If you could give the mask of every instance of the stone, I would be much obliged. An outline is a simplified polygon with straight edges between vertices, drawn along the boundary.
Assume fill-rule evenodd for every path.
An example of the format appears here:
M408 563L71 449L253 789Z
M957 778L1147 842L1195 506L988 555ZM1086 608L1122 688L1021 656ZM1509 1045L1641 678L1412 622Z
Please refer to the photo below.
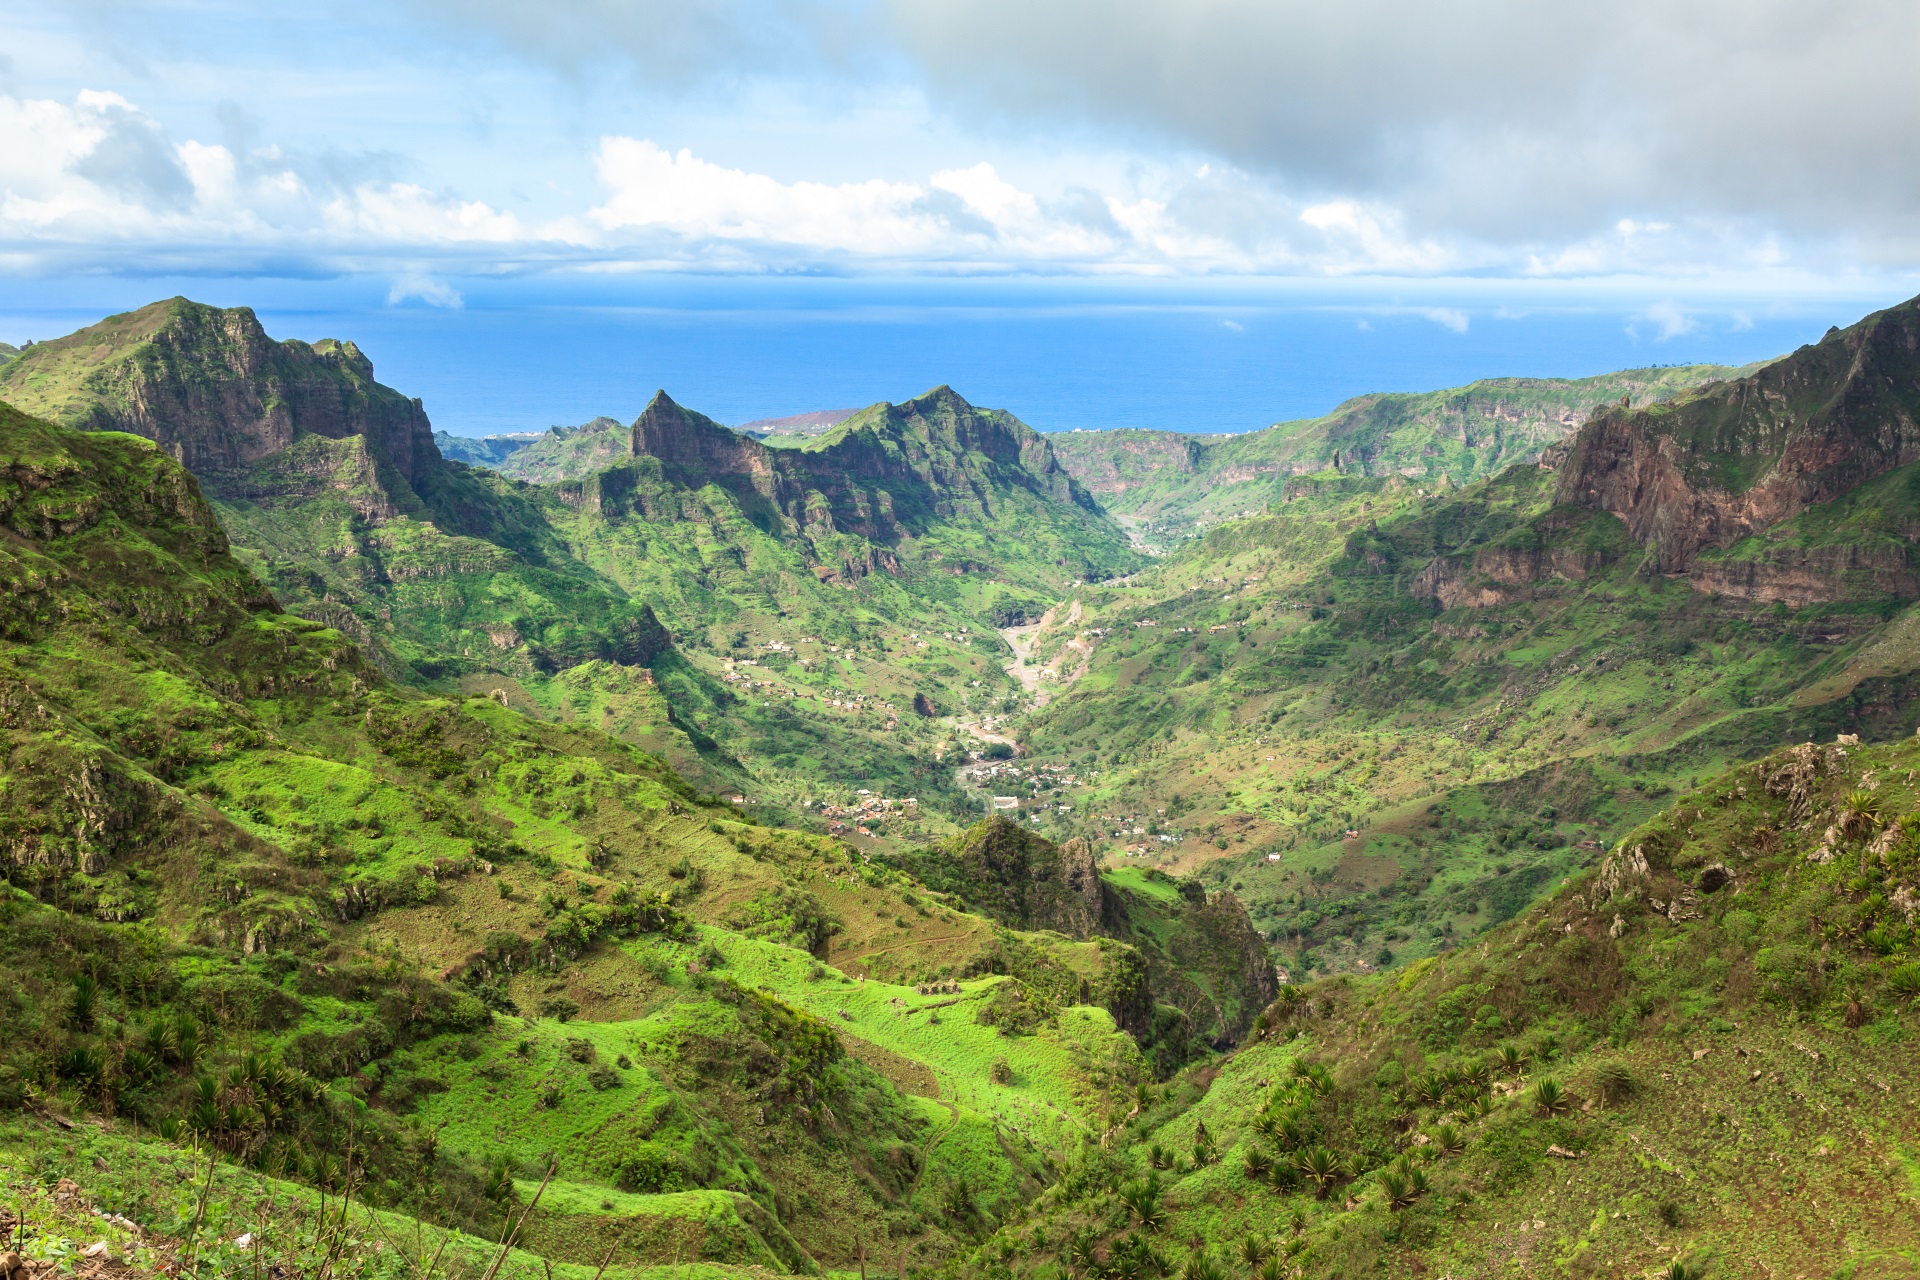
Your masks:
M1725 887L1733 878L1731 870L1721 863L1715 862L1710 864L1701 871L1698 884L1702 893L1714 893Z

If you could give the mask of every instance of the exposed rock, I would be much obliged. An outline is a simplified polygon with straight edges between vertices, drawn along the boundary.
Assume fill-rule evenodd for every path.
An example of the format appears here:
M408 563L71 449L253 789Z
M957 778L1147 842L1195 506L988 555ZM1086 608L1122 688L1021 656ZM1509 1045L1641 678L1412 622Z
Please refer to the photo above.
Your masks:
M39 343L0 370L0 397L27 412L70 426L131 432L155 441L197 475L245 466L289 447L300 436L365 437L373 454L407 481L440 459L421 403L374 382L371 362L352 342L273 341L250 308L222 309L173 298L110 318L66 337ZM58 386L63 397L75 377L86 394L77 399L46 400L39 387ZM65 377L41 378L57 368Z
M1698 885L1702 893L1715 893L1730 883L1733 878L1732 872L1723 863L1714 862L1702 869L1698 881Z
M1688 572L1706 549L1730 547L1920 457L1920 428L1913 411L1913 388L1920 379L1920 299L1872 315L1745 378L1711 385L1666 404L1635 410L1607 407L1581 428L1556 479L1556 501L1612 513L1650 551L1658 571ZM1763 571L1710 570L1703 580L1719 590L1789 591L1802 597L1819 585L1780 565L1770 587ZM1882 584L1911 593L1919 583L1905 568L1886 565Z

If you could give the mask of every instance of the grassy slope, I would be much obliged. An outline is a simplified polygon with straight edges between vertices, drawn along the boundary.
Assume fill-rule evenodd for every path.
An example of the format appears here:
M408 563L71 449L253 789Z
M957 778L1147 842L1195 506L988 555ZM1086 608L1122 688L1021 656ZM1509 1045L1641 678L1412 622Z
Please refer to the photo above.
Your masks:
M359 1152L378 1202L413 1206L427 1166L443 1181L432 1212L486 1233L504 1209L481 1193L488 1161L536 1177L547 1147L614 1122L654 1145L569 1143L555 1214L569 1205L584 1221L550 1236L560 1257L636 1218L624 1259L666 1261L690 1242L726 1261L846 1259L849 1220L933 1260L1032 1190L1058 1143L1093 1124L1138 1059L1103 1011L1058 1003L1032 1034L1007 1038L971 1018L971 1004L1014 982L1073 991L1099 959L1055 938L1015 939L816 837L768 831L703 808L660 761L595 731L532 721L489 699L427 699L386 686L338 634L280 612L234 559L187 476L144 440L64 431L13 415L7 420L6 838L14 887L1 904L10 1027L0 1091L11 1105L124 1115L149 1127L193 1112L194 1060L145 1027L188 1017L223 1106L268 1087L275 1111L224 1111L207 1132L260 1167L320 1176L308 1157ZM939 1023L904 1017L892 1000L935 1003L846 973L970 979ZM269 1054L301 1072L288 1084L250 1084L246 1054ZM448 1117L430 1149L399 1116ZM523 1116L510 1131L466 1127L479 1114ZM71 1011L81 976L99 982L85 1018ZM603 1047L595 1062L571 1057L575 1038ZM524 1009L530 1022L489 1016L487 1006ZM674 1225L719 1213L725 1230ZM1009 1061L1007 1084L991 1083L994 1057Z
M1832 583L1851 598L1796 607L1717 597L1639 570L1639 552L1612 517L1552 509L1550 471L1518 468L1449 496L1423 495L1403 480L1307 479L1275 514L1217 529L1122 589L1081 591L1082 619L1038 636L1035 650L1077 679L1027 729L1030 746L1087 780L1055 834L1104 832L1107 849L1155 849L1151 859L1231 886L1296 960L1344 970L1417 956L1500 922L1647 813L1669 788L1801 732L1910 730L1904 693L1917 659L1908 607L1864 573ZM1874 548L1913 506L1908 468L1775 529L1770 547L1812 542ZM1440 610L1411 589L1436 552L1466 562L1487 550L1586 556L1593 570L1577 581L1465 579L1486 601ZM1123 832L1146 828L1179 834L1173 846Z
M978 1274L1029 1273L1083 1229L1107 1252L1136 1220L1106 1187L1145 1175L1155 1145L1182 1156L1161 1197L1167 1218L1151 1238L1177 1263L1192 1232L1218 1257L1251 1230L1312 1277L1360 1274L1664 1274L1673 1261L1713 1275L1920 1274L1920 1134L1909 1103L1920 1083L1910 1049L1920 1025L1920 947L1911 910L1920 870L1920 796L1913 784L1920 746L1907 741L1882 746L1793 748L1713 777L1625 837L1601 869L1574 877L1542 904L1477 943L1386 976L1316 982L1269 1012L1270 1039L1155 1096L1099 1178L1066 1181L1025 1220L1009 1224L972 1264ZM1245 1156L1256 1149L1286 1165L1288 1134L1263 1131L1262 1113L1295 1117L1304 1147L1325 1146L1341 1163L1324 1197L1306 1180L1251 1176ZM1400 1159L1426 1181L1405 1209L1388 1206L1386 1190ZM1186 1155L1200 1121L1214 1138L1219 1160L1195 1166ZM1296 1083L1294 1063L1325 1069L1319 1087ZM1562 1094L1549 1109L1537 1087L1550 1081Z
M1259 513L1278 500L1285 477L1327 469L1339 453L1350 468L1376 475L1403 474L1430 489L1441 475L1454 487L1495 474L1569 436L1592 407L1630 396L1636 404L1666 398L1706 382L1739 377L1756 367L1698 365L1620 371L1583 379L1491 379L1442 391L1367 395L1345 402L1323 417L1278 424L1263 431L1228 437L1192 437L1153 431L1075 432L1051 438L1061 461L1099 500L1152 544L1170 545L1226 521Z

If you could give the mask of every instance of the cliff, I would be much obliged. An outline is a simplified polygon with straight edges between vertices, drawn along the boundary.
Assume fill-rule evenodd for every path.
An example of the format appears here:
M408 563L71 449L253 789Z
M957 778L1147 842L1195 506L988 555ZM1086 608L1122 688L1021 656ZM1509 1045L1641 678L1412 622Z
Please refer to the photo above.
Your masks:
M1661 572L1686 572L1705 549L1725 549L1843 496L1869 481L1920 459L1920 299L1876 313L1742 379L1715 384L1670 402L1634 411L1613 406L1597 414L1577 435L1557 478L1555 500L1612 513L1649 550Z
M154 441L198 475L244 466L288 447L304 434L336 439L364 437L375 454L408 481L440 460L422 404L374 381L371 363L352 342L273 341L250 308L219 309L176 297L107 319L67 337L36 344L0 368L0 398L26 412L69 427L130 432Z

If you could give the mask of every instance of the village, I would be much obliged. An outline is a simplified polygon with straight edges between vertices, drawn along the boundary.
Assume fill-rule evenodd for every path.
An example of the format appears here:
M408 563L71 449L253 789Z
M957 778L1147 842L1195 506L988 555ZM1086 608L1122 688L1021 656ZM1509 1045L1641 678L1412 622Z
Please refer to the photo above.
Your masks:
M828 829L831 834L841 837L850 833L870 838L880 834L874 829L894 819L918 817L918 798L910 797L897 800L880 796L867 789L859 789L851 803L842 805L822 801L818 806L820 814L828 820Z

